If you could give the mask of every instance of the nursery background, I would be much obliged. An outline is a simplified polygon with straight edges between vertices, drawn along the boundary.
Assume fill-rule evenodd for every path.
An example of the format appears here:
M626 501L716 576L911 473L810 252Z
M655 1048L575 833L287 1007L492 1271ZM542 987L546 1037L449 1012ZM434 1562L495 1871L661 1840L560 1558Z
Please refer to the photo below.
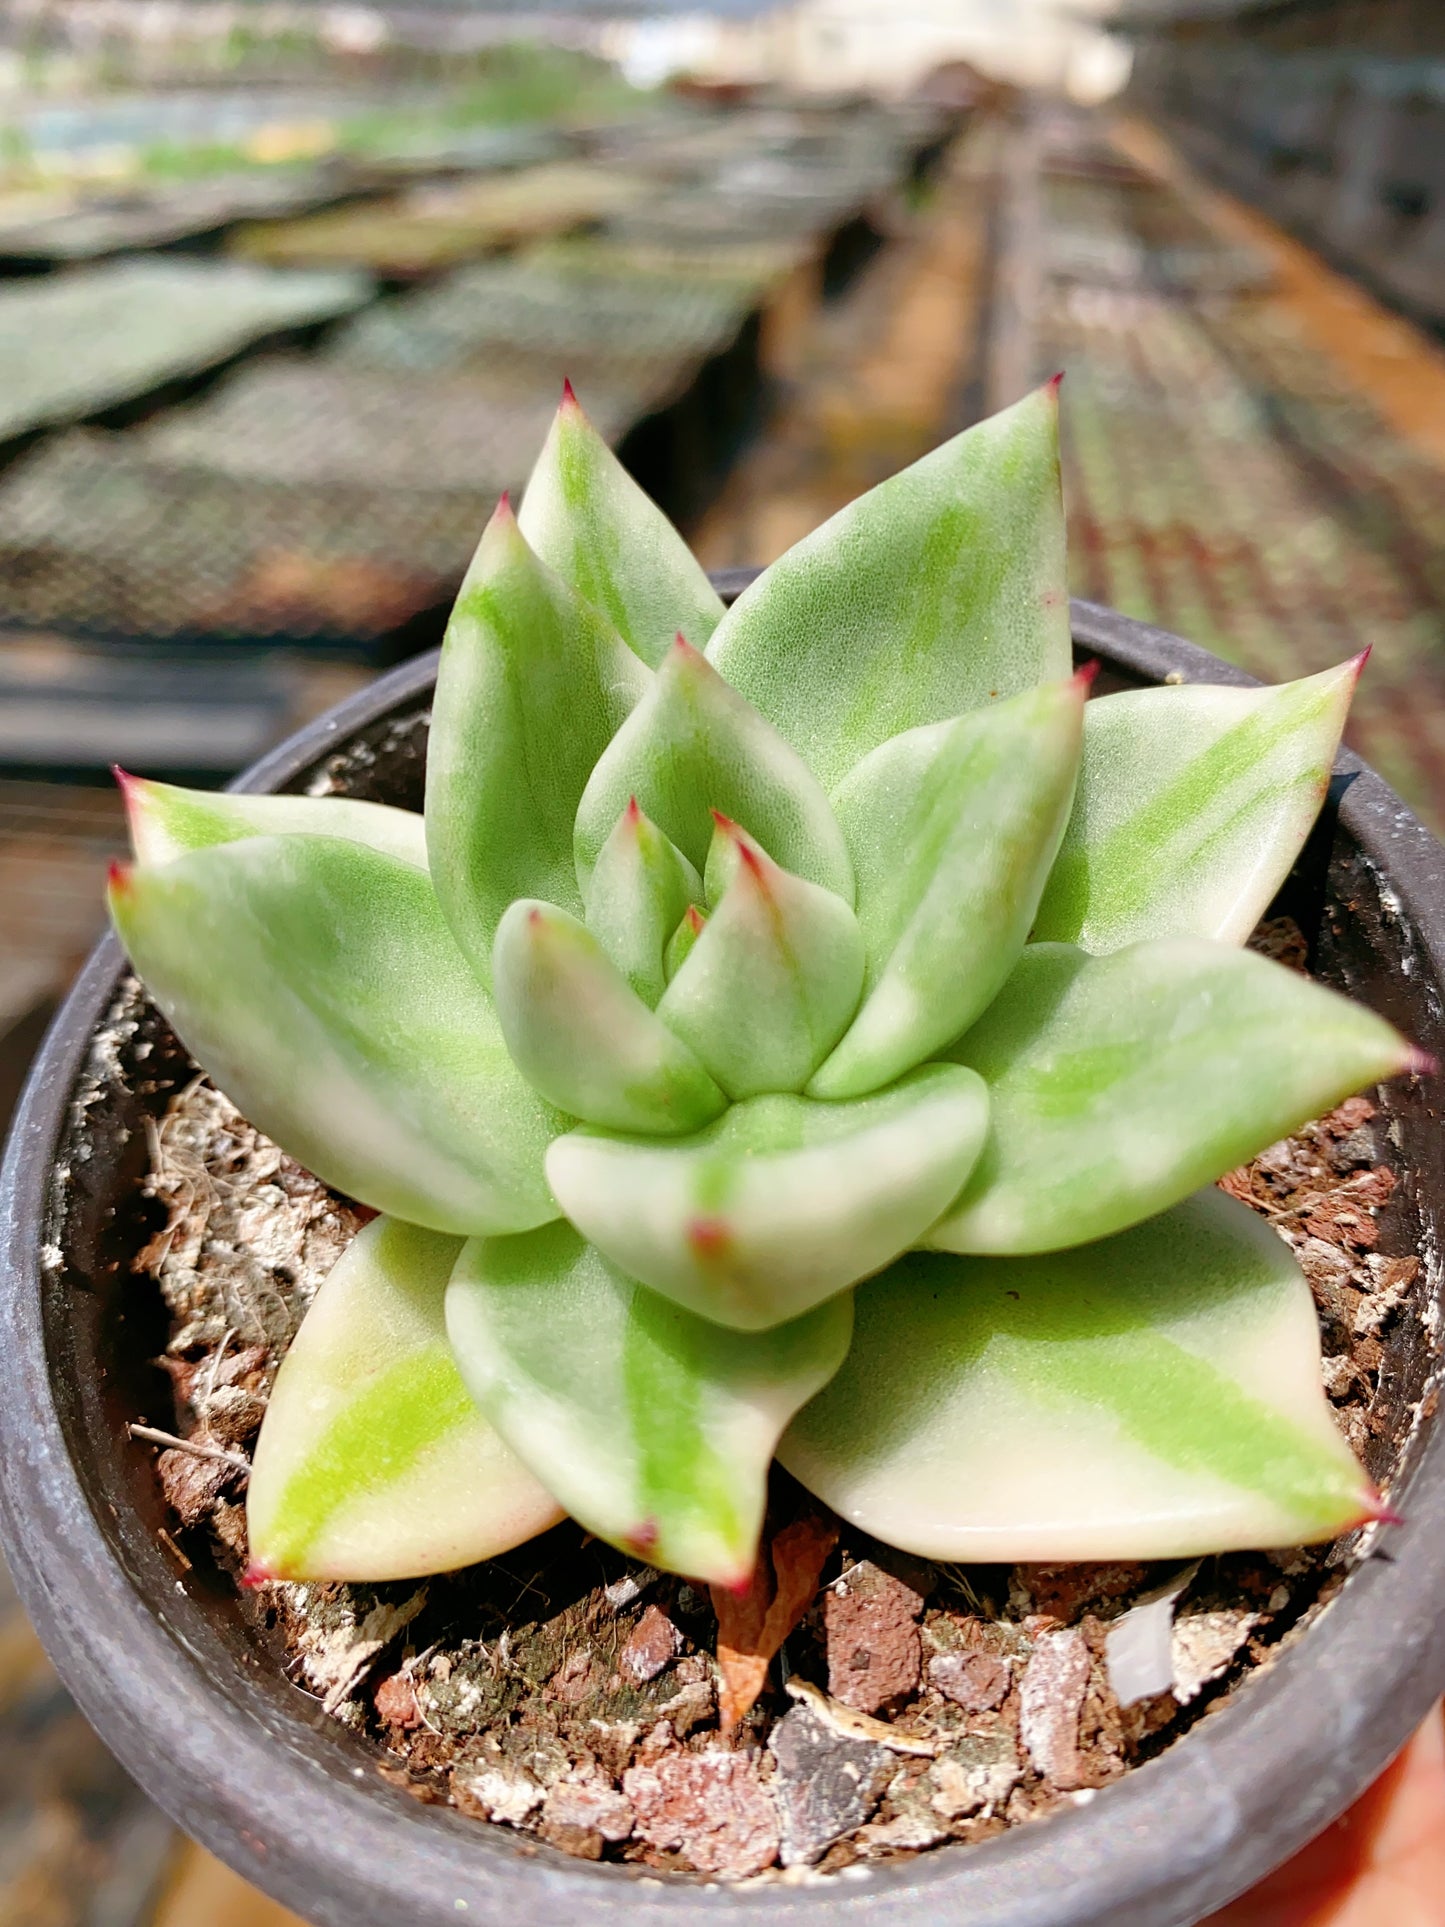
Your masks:
M9 0L0 13L0 1119L8 1113L53 1005L98 929L103 868L124 838L108 767L214 785L384 667L435 643L478 532L502 489L520 486L568 375L596 424L715 570L765 564L859 492L1061 368L1073 592L1184 634L1270 681L1306 674L1374 645L1350 737L1436 831L1445 829L1445 19L1435 0L376 0ZM114 1766L55 1683L0 1571L0 1921L8 1927L271 1927L288 1918L180 1839Z

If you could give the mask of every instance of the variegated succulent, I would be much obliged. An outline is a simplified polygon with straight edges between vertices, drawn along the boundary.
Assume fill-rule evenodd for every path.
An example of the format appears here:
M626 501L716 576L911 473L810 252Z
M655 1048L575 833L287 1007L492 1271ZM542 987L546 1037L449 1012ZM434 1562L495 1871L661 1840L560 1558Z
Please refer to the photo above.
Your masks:
M1298 853L1322 800L1359 663L1270 689L1180 685L1093 698L1071 668L1054 383L864 495L773 565L727 611L680 539L566 397L519 511L498 507L461 590L441 654L423 816L339 797L204 795L128 779L136 863L113 878L112 913L137 970L189 1050L257 1126L328 1183L380 1213L334 1268L280 1370L255 1456L248 1511L256 1571L291 1578L401 1578L495 1555L562 1516L655 1563L715 1584L744 1584L756 1558L770 1460L878 1538L926 1556L995 1560L1165 1556L1329 1536L1373 1513L1378 1500L1327 1413L1311 1295L1286 1245L1211 1181L1358 1088L1412 1066L1412 1049L1380 1018L1242 946Z

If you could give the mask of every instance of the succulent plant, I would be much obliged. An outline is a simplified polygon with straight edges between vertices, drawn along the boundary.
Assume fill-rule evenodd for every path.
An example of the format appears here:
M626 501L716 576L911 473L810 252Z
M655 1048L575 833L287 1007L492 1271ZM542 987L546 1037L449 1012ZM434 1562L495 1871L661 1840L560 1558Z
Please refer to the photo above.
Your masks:
M1420 1061L1383 1020L1244 946L1319 811L1360 661L1277 688L1175 686L1094 697L1071 667L1055 383L863 495L772 566L726 611L679 536L618 465L568 392L516 516L504 499L483 535L446 632L432 714L424 817L340 797L205 795L126 778L137 862L112 878L111 911L136 969L187 1047L256 1126L324 1180L377 1212L324 1284L278 1375L253 1462L248 1521L256 1573L293 1578L398 1578L495 1555L562 1516L654 1563L718 1585L744 1585L756 1558L771 1459L879 1539L926 1556L996 1560L1168 1556L1326 1537L1379 1512L1379 1500L1328 1416L1311 1294L1285 1243L1212 1180L1353 1092Z

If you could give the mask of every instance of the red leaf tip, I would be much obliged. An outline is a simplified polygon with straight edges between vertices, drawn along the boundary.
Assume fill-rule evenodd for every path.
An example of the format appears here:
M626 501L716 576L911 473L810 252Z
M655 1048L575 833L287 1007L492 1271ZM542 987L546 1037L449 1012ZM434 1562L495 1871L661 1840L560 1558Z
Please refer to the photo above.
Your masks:
M1053 375L1044 385L1045 390L1056 398L1064 378L1064 371L1060 370Z
M699 935L705 927L706 918L696 905L690 904L685 914L684 920L694 935Z
M112 859L108 865L107 885L111 894L121 894L127 892L131 883L134 866L120 859Z
M764 871L761 853L747 838L744 834L739 833L736 840L740 861L760 884L764 878Z
M739 827L734 820L715 808L711 808L709 812L717 830L726 835L739 835Z
M564 408L581 409L574 389L569 377L564 377L562 392L561 406Z
M1362 675L1374 647L1373 643L1366 645L1352 661L1352 665L1356 680Z
M1406 1523L1405 1518L1397 1511L1383 1500L1378 1494L1371 1490L1362 1503L1362 1523L1370 1522L1395 1526L1400 1526Z
M1431 1053L1412 1045L1408 1049L1402 1069L1411 1074L1421 1076L1433 1076L1440 1071L1440 1060Z
M1090 688L1099 673L1100 665L1098 659L1092 659L1078 666L1073 678L1074 682L1086 691Z
M241 1576L239 1583L243 1589L254 1590L265 1584L276 1582L277 1575L268 1567L255 1559L248 1563Z
M494 523L505 524L516 522L510 499L510 490L504 490L499 497L494 512L493 519Z
M637 797L634 793L630 796L624 812L624 819L629 826L635 826L640 821L642 814Z
M148 785L140 778L126 771L119 764L112 764L111 773L121 795L122 801L134 840L136 835Z

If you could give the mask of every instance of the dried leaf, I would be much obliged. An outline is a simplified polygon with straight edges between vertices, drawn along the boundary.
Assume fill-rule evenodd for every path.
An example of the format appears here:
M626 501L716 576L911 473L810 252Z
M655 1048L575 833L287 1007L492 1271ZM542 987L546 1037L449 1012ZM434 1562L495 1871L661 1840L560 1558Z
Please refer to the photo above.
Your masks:
M719 1709L720 1729L727 1734L747 1715L762 1689L769 1663L802 1618L818 1589L824 1565L838 1538L836 1521L809 1511L777 1532L772 1538L767 1559L760 1555L746 1590L740 1593L716 1587L710 1590L719 1625L717 1655L720 1674Z

